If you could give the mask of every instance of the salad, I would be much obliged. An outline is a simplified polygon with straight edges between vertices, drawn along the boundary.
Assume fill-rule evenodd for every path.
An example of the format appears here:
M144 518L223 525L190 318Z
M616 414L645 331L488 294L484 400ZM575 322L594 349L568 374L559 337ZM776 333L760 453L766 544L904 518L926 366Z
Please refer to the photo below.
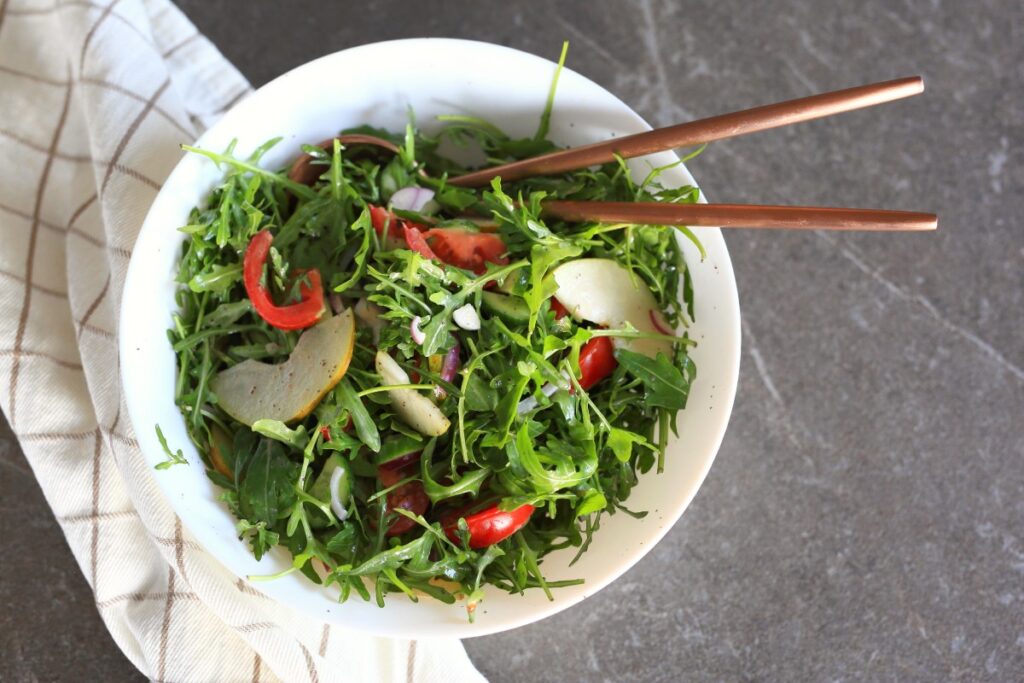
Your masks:
M185 148L217 163L225 178L188 220L178 276L177 311L168 335L178 359L176 399L198 451L257 559L278 545L292 554L292 568L319 584L338 587L342 602L354 594L383 606L389 592L453 602L465 598L471 618L486 585L516 593L537 587L545 592L580 581L547 581L541 567L544 556L566 547L585 553L605 514L643 515L643 501L627 501L640 475L663 466L667 441L696 375L685 327L693 317L693 293L674 227L567 223L545 217L545 199L696 202L696 187L662 188L659 167L637 183L624 163L470 190L448 182L467 170L441 150L475 146L492 165L554 150L547 136L554 85L536 135L514 139L486 121L464 116L443 116L441 132L429 136L411 122L401 134L365 127L343 131L334 139L295 150L298 159L287 169L265 170L260 158L281 140L271 140L250 155ZM184 460L180 451L172 453L157 428L171 465Z

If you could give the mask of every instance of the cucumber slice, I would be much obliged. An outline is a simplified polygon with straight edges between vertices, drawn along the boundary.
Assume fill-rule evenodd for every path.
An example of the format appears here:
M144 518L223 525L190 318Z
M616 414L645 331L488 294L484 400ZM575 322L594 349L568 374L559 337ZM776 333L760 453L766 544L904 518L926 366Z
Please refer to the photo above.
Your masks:
M529 322L530 313L529 306L519 297L504 295L486 291L482 295L482 303L485 308L510 322Z
M374 463L377 467L401 457L423 450L424 446L423 442L406 435L401 435L382 444L380 451L374 457Z
M529 284L529 268L521 268L506 275L498 284L498 290L510 294L514 293L516 289L525 290Z
M330 503L331 499L330 481L335 470L340 467L350 471L346 458L335 452L327 460L321 472L315 480L309 491L311 496L323 502ZM339 481L339 501L346 502L349 496L351 484L351 476L342 475Z

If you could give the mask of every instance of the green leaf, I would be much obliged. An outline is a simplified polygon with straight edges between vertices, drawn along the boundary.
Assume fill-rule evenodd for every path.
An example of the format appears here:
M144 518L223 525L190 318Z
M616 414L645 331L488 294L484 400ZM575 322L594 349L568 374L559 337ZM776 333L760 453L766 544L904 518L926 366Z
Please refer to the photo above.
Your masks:
M432 452L437 439L433 439L421 457L421 477L425 492L431 501L433 503L467 494L476 497L479 493L480 487L492 471L488 468L483 468L462 473L456 481L449 485L442 485L438 483L431 477L430 470L432 462Z
M267 419L261 419L254 422L251 427L253 431L261 435L291 446L299 450L304 450L308 444L309 436L305 427L300 425L295 429L288 428L282 421Z
M631 456L633 444L641 444L655 450L655 446L651 444L640 434L624 429L612 427L609 432L607 444L620 462L628 462Z
M226 265L217 265L204 272L198 273L189 280L188 285L193 292L219 292L225 290L241 280L243 267L241 263Z
M380 435L376 425L362 401L350 384L347 379L343 379L337 386L335 391L340 403L351 415L357 435L370 450L376 453L381 449Z
M206 315L203 321L203 328L214 328L233 324L244 315L252 311L252 305L250 299L245 298L238 301L223 303Z
M154 466L158 470L164 470L176 464L189 464L180 448L175 452L171 451L159 425L156 425L156 431L159 442L168 459Z
M555 265L564 260L579 256L581 252L580 246L569 244L555 246L536 244L531 248L530 279L530 287L523 296L530 309L530 319L529 330L532 335L542 304L549 299L557 287L553 280L546 279L547 274Z
M357 534L357 525L347 522L343 524L342 529L327 542L327 551L331 554L339 557L345 562L349 562L355 557L358 550L359 540Z
M445 346L449 336L448 331L448 323L452 312L446 308L446 309L433 315L427 325L422 329L425 339L422 345L423 349L423 355L428 357L437 353Z
M369 210L365 208L358 218L350 227L351 231L363 230L363 238L353 260L355 267L352 271L350 277L334 287L334 291L340 293L345 291L356 285L364 273L366 261L372 241L371 238L373 231Z
M298 474L298 465L288 459L279 443L268 439L261 439L251 459L246 466L244 476L239 489L239 503L242 514L248 520L273 524L295 504L295 484Z
M529 381L529 377L519 376L515 383L499 402L495 412L496 425L494 430L489 433L484 443L489 446L504 447L510 438L510 430L517 416L518 404Z
M429 535L424 535L403 545L399 545L385 551L378 553L360 565L344 572L345 575L354 576L363 576L376 574L387 568L394 569L400 566L405 562L412 558L420 551L423 544L431 542L433 537Z
M435 198L442 206L453 209L460 213L464 212L467 208L477 203L479 200L475 192L465 189L448 185L442 190L435 195Z
M645 388L647 404L653 407L661 407L671 410L678 410L684 408L686 404L690 385L678 368L669 361L664 354L659 353L656 359L621 348L615 354L617 360L627 371L642 382Z
M540 454L534 449L527 423L520 428L514 441L510 442L507 448L510 461L516 460L527 474L537 490L551 492L577 485L590 477L597 466L596 458L591 461L588 457L577 470L576 464L568 454L555 452L549 448L543 454L543 460L555 463L551 469L545 467Z
M266 522L262 521L254 524L245 519L240 519L236 525L236 532L239 538L249 537L251 547L256 560L260 560L265 553L269 551L272 547L278 544L280 539L279 534L269 529Z
M470 411L490 413L494 411L498 404L498 394L479 374L473 373L468 377L464 391L466 409Z
M578 505L575 512L576 516L585 516L604 509L607 505L607 500L604 494L595 489L589 489Z

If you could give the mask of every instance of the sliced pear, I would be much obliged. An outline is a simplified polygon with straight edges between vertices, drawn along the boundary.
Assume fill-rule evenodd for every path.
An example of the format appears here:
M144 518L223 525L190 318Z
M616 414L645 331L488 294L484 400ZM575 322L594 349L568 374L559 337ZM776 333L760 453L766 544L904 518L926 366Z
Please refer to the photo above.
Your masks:
M352 356L355 338L355 325L352 310L346 309L343 313L330 317L303 332L286 363L272 365L250 359L221 372L211 381L211 387L216 394L221 408L234 419L250 427L258 419L269 419L290 422L303 418L311 412L327 392L339 382L347 370Z
M394 389L387 392L396 413L404 422L420 433L427 436L440 436L448 430L450 422L433 402L425 396L412 389ZM410 384L410 377L386 351L378 350L375 359L376 368L384 386Z
M612 329L621 328L628 322L639 331L662 334L654 322L662 320L659 308L653 295L640 279L634 280L627 269L614 260L597 258L572 260L556 268L552 274L557 286L554 296L576 320L592 322ZM673 346L669 341L660 339L635 339L613 338L613 344L618 348L623 348L655 358L661 352L671 359Z

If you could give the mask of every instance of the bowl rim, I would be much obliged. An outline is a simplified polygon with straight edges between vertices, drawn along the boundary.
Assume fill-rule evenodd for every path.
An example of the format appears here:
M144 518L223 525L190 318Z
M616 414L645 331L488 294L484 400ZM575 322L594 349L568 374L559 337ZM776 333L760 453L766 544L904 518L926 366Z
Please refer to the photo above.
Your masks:
M723 238L721 268L732 293L728 302L733 313L730 321L732 353L726 358L728 386L718 388L716 403L724 406L702 465L687 494L678 499L661 525L644 533L645 542L639 549L623 555L622 559L594 581L588 576L587 590L546 603L538 609L524 609L521 616L507 619L497 624L469 624L455 635L460 638L485 636L536 622L569 608L601 590L634 566L654 548L681 517L702 485L718 453L730 420L738 384L742 337L737 285L730 257ZM281 87L282 83L325 62L385 46L412 49L435 45L504 51L514 58L536 60L554 67L554 62L525 51L489 42L463 39L422 37L373 42L348 48L327 54L293 68L269 81L233 105L192 144L200 146L236 111L264 92ZM254 585L211 548L209 541L214 535L187 523L187 516L180 513L178 500L168 479L156 476L151 465L162 458L162 451L154 457L153 449L145 446L147 439L138 438L140 449L156 485L181 523L200 543L205 553L230 572L278 604L350 629L356 628L343 620L323 614L314 615L308 610L285 603L263 588L264 584ZM132 341L125 332L131 313L131 297L122 296L118 333L118 350L121 368L121 382L129 417L137 437L141 437L137 415L139 410L131 399L137 396L135 380L124 370ZM163 183L148 211L137 238L137 243L145 232L156 230L161 218L153 215L161 197L188 161L188 156L182 156ZM427 639L452 636L452 632L434 633L407 630L400 627L390 629L360 628L361 632L379 636ZM606 94L647 129L651 128L649 123L624 102L598 83L566 67L565 72ZM145 276L134 249L125 278L125 290ZM720 234L717 228L703 228L704 234ZM683 163L681 170L695 182ZM705 203L706 197L701 189L700 202ZM657 476L653 471L643 476Z

